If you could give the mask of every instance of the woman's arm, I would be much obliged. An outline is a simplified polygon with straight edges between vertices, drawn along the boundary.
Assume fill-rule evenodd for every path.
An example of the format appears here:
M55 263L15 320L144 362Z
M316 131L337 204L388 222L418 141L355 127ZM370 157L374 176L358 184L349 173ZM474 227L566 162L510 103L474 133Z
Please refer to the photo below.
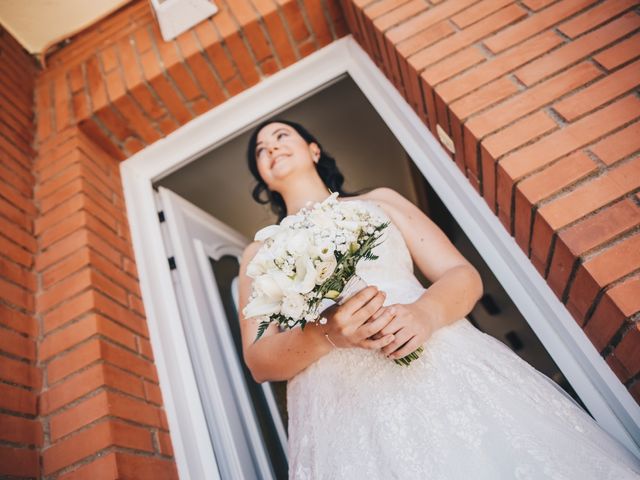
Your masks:
M255 318L245 319L242 311L248 300L253 279L246 275L246 267L261 245L261 242L254 242L245 249L240 263L239 280L239 317L245 362L257 382L287 380L291 378L334 348L324 335L326 331L337 347L350 347L354 346L370 349L379 349L393 341L393 334L374 340L367 339L387 324L380 320L365 324L372 315L381 309L385 295L372 286L366 288L356 294L341 306L332 306L322 314L329 319L325 327L314 323L307 325L304 330L298 327L280 332L275 324L269 326L258 341L254 341L257 335L258 323Z
M382 315L395 319L381 330L381 334L396 333L396 340L382 350L384 354L392 354L391 358L400 358L412 352L428 338L435 330L466 316L473 308L483 293L482 281L478 272L453 245L439 227L424 214L418 207L398 193L388 188L378 188L369 193L370 198L377 201L401 232L413 259L421 271L433 284L413 303L390 305L386 307L388 311Z

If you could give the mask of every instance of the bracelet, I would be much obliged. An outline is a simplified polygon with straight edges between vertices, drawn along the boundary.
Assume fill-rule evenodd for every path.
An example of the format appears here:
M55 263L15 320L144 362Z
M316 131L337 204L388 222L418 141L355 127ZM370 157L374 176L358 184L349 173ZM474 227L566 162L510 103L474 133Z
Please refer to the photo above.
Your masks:
M323 333L328 342L335 348L338 348L336 344L330 339L329 334L325 331L323 331ZM319 320L319 324L321 325L325 325L327 322L326 318L324 317L323 317Z
M324 335L325 337L334 348L338 348L336 344L331 340L328 334L328 333L325 332Z

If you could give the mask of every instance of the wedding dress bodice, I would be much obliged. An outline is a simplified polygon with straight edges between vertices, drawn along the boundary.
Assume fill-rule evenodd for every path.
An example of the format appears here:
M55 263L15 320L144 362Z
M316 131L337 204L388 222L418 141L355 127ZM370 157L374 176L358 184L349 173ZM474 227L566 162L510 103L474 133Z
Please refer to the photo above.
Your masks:
M640 462L624 447L600 428L586 412L554 382L522 360L498 340L477 330L465 317L435 331L424 344L425 352L408 366L400 366L377 351L358 348L336 348L309 366L288 382L287 391L290 479L427 479L434 480L563 479L639 479ZM399 229L393 222L383 231L382 242L372 251L380 258L358 262L355 272L367 282L388 293L384 305L414 302L425 290L414 274L411 254ZM383 209L373 201L353 200L390 220Z

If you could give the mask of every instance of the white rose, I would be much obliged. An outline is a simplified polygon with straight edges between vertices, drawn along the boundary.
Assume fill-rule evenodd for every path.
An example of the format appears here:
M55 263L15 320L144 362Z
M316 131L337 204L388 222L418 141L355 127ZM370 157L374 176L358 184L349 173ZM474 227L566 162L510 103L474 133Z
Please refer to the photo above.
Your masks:
M318 285L320 285L325 281L332 275L338 263L333 255L326 260L318 262L316 265L316 274L315 283Z
M305 304L305 300L303 296L299 294L294 293L290 293L283 297L281 312L284 315L290 317L294 319L299 319L302 315Z

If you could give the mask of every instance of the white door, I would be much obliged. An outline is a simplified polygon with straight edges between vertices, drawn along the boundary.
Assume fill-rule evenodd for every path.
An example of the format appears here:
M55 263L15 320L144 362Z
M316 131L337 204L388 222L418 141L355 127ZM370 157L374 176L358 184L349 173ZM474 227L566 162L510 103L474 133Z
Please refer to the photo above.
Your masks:
M248 241L244 236L166 188L159 187L158 197L166 249L170 254L169 263L181 318L176 320L182 323L214 452L218 469L210 478L235 479L280 478L287 473L286 453L287 449L284 423L276 405L272 385L268 383L256 384L243 363L238 318L237 278L240 257Z

